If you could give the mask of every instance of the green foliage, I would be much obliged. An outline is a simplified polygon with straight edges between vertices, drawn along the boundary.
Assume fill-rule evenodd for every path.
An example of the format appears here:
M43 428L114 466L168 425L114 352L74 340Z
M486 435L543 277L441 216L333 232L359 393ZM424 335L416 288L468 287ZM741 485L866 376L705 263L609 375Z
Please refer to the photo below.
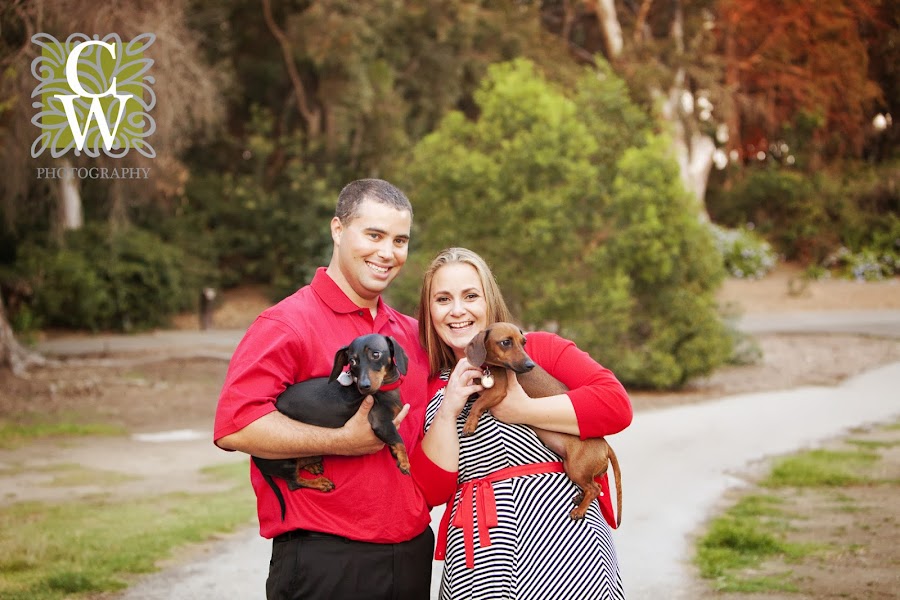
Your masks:
M31 308L42 322L50 326L77 328L131 330L163 325L169 316L192 306L199 288L190 268L192 261L180 250L149 232L134 227L112 232L106 227L93 225L67 234L65 249L32 244L24 249L17 264L18 271L27 278L34 293Z
M318 169L304 161L301 136L291 135L277 136L274 126L274 118L269 111L257 107L254 111L242 168L229 171L205 169L190 178L178 214L156 220L154 227L191 255L201 257L216 268L216 280L206 283L228 288L243 283L263 283L269 285L277 300L309 282L316 267L327 263L330 256L331 242L328 224L341 186L345 183L344 174L338 169ZM268 165L277 151L282 166L272 182L266 175Z
M417 145L409 172L411 197L417 208L416 246L410 271L418 272L437 251L449 246L466 246L487 259L513 312L527 327L550 327L569 337L614 371L627 385L673 388L722 364L730 354L730 339L716 312L713 291L725 274L708 229L698 221L662 138L647 138L639 111L624 100L622 83L608 71L586 71L571 99L542 76L531 62L518 60L492 66L475 96L480 113L476 122L451 112L438 129ZM420 280L405 276L391 296L412 308ZM617 149L616 156L600 147Z
M418 144L409 172L412 183L409 190L416 207L416 229L417 260L425 262L438 250L455 244L469 247L488 258L514 312L526 322L535 323L551 317L560 298L557 268L562 260L577 257L585 239L577 233L590 230L601 200L597 195L596 170L589 159L598 146L588 130L578 119L579 108L538 76L532 63L522 60L494 65L476 95L481 114L476 122L469 121L460 113L450 113L437 131ZM528 265L529 277L520 277L523 265Z
M722 256L725 268L732 277L743 279L759 279L771 271L777 263L778 258L771 245L755 232L743 227L729 229L713 224L709 224L715 239L717 249Z
M326 250L330 248L327 225L337 191L324 189L324 181L295 182L277 190L266 190L253 175L217 174L209 173L196 179L188 186L185 217L207 234L202 238L210 259L218 268L218 281L224 288L248 281L268 284L283 296L309 281L315 268L327 262ZM191 244L190 229L179 235L179 240Z
M900 262L900 166L894 162L875 166L849 162L839 171L825 171L812 175L777 165L751 168L732 176L729 189L716 180L710 188L707 204L711 217L722 225L740 227L752 223L755 231L773 244L776 250L790 260L799 262L821 272L820 266L840 276L868 280L875 280L896 275Z
M825 258L838 241L838 234L830 225L830 218L815 181L801 172L771 167L748 168L746 174L737 180L729 192L723 190L711 191L707 204L710 214L714 221L728 226L737 227L752 223L755 230L773 244L777 252L784 255L787 260L795 260L802 263L817 262Z
M641 387L678 388L692 378L707 374L728 360L732 349L732 339L717 312L714 294L725 273L711 233L693 210L692 200L680 184L676 163L669 157L667 139L654 136L646 147L629 149L622 157L614 184L609 226L615 233L601 250L607 269L626 274L629 280L628 288L634 305L622 336L613 348L604 349L605 364L614 370L620 378Z

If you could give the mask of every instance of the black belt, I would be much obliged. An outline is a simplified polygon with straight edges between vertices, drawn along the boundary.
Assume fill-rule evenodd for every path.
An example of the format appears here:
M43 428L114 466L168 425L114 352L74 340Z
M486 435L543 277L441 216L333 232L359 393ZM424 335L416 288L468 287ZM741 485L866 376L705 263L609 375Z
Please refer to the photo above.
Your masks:
M272 539L276 543L286 542L303 538L329 539L333 540L350 541L348 538L338 535L321 532L299 529L283 533Z

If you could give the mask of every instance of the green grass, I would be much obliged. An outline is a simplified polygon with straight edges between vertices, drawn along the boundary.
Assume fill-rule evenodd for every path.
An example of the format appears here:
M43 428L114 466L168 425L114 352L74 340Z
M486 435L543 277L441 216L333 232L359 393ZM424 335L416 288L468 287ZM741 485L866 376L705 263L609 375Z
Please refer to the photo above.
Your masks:
M761 572L763 565L772 558L788 563L796 562L822 551L822 546L810 544L798 544L788 541L791 519L781 506L781 500L776 496L755 494L746 496L722 515L713 520L704 536L698 542L695 559L702 577L714 581L713 586L717 591L740 593L797 592L790 570L783 569L778 573ZM856 443L854 449L845 451L813 450L778 460L760 485L770 489L798 489L817 488L834 489L839 501L835 510L853 510L852 503L841 499L849 497L837 491L840 487L884 482L866 475L866 470L881 459L876 450L887 446Z
M776 463L767 479L761 484L768 487L840 487L874 481L859 472L879 461L879 453L858 449L849 451L813 450L782 459Z
M848 439L846 443L865 449L873 450L884 449L888 449L900 446L900 441L889 441L867 440Z
M89 468L75 464L58 464L39 469L39 471L53 474L53 480L43 485L53 487L73 487L85 485L113 485L139 479L139 478L128 474L112 471Z
M74 499L62 504L28 502L0 508L0 597L9 600L58 600L123 589L127 575L154 571L157 561L171 555L172 550L187 543L203 541L215 533L227 532L251 521L255 507L253 495L247 482L247 464L234 464L205 470L205 476L237 483L231 491L212 494L170 494L113 503L102 498Z
M716 589L720 591L759 591L768 590L791 591L783 576L773 576L742 578L734 576L736 572L750 568L756 568L767 558L774 556L785 556L795 561L813 551L809 546L789 543L782 539L787 517L780 507L781 501L776 497L764 495L752 495L743 498L724 515L714 520L699 544L695 561L699 568L702 577L716 580Z
M0 448L7 449L19 447L40 438L73 436L108 435L123 435L127 433L124 428L105 424L82 424L65 422L61 423L12 423L0 420Z

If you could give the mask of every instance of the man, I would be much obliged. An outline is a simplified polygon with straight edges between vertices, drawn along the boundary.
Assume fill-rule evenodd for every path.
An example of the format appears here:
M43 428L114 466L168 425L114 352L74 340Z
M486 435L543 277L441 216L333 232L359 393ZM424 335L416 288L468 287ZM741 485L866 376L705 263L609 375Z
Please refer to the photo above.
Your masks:
M276 496L251 461L251 481L256 492L261 536L274 539L267 588L267 598L378 599L425 599L429 598L433 537L427 504L410 476L401 473L387 447L373 434L367 418L373 402L368 396L355 416L339 429L320 428L291 420L275 410L275 399L290 384L330 374L336 350L361 334L378 333L393 337L407 352L410 363L399 392L406 406L395 421L410 453L418 446L426 402L427 357L418 342L416 321L389 308L380 297L406 262L413 210L405 194L385 180L365 179L349 183L340 194L331 227L333 252L329 267L318 269L311 283L261 314L248 330L232 358L217 408L214 437L217 446L264 458L277 459L323 455L325 474L337 487L329 493L306 489L290 492L283 481L276 479L288 507L283 521Z

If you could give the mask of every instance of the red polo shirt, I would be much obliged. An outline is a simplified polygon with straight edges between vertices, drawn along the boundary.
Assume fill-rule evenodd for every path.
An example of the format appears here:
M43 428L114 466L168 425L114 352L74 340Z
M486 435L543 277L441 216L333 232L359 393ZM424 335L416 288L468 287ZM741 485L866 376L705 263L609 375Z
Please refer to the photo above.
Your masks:
M274 410L276 397L290 384L330 374L336 352L357 336L374 333L391 336L400 343L409 357L409 370L400 389L402 401L412 406L399 431L411 455L420 442L427 402L428 359L418 340L417 321L390 308L379 299L374 321L369 310L356 306L321 267L311 283L261 314L248 330L232 357L216 412L214 441L232 433ZM325 475L335 483L335 490L325 493L309 489L289 491L284 481L276 478L286 502L286 517L282 523L278 500L251 460L250 475L256 496L261 535L268 539L295 528L336 534L357 540L380 543L395 543L411 539L425 530L431 520L424 496L410 477L400 472L387 446L375 454L357 457L329 456L324 457Z

